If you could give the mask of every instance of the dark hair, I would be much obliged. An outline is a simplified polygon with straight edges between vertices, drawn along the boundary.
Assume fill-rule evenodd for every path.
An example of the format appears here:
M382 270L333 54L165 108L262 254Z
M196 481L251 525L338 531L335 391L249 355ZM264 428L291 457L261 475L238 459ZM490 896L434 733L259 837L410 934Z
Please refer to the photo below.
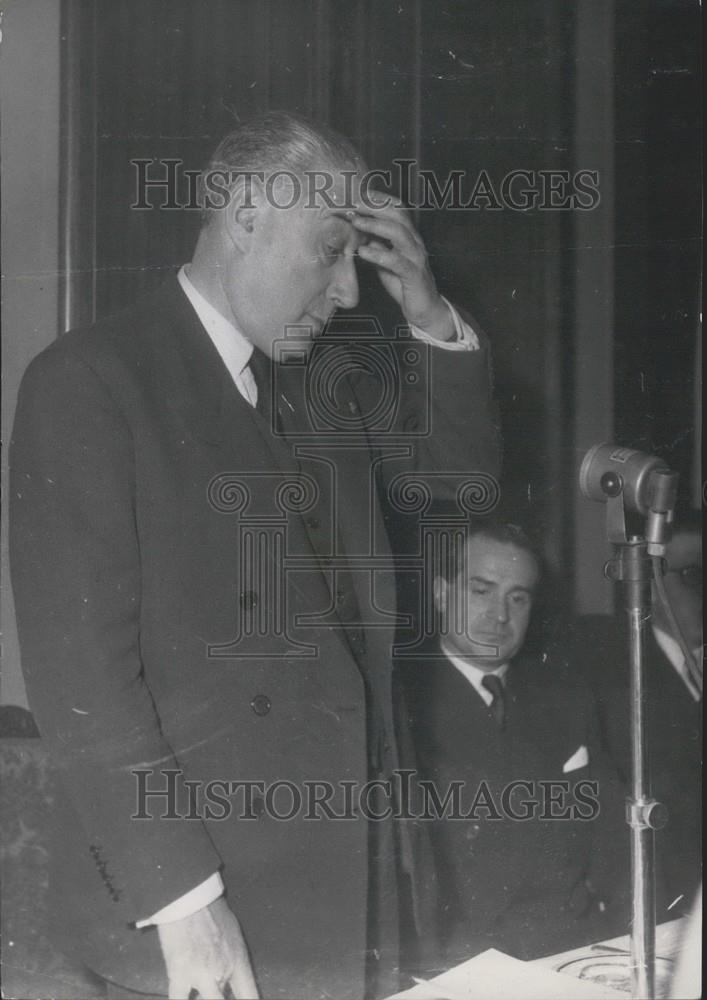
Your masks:
M365 171L365 164L361 155L349 140L328 126L290 112L270 111L242 122L222 139L212 156L207 168L200 178L200 204L205 205L204 175L210 173L237 173L289 171L300 177L308 170L324 167ZM207 222L212 212L205 208L201 217Z
M534 561L540 578L543 570L543 562L539 548L523 527L517 524L494 519L485 519L469 519L464 526L463 536L459 532L458 539L464 538L464 544L455 544L451 539L448 548L448 558L445 566L443 561L440 569L448 582L455 580L463 566L466 547L473 537L483 537L504 544L512 545L530 555Z

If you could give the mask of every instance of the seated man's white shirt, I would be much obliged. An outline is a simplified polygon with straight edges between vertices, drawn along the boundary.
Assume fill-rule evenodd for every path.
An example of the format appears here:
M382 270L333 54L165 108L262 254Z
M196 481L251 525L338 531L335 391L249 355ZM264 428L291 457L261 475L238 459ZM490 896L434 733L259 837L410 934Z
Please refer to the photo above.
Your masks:
M452 664L461 672L472 685L487 706L491 706L494 697L483 685L484 676L494 675L503 680L510 666L508 663L503 664L491 671L485 671L459 657L451 655L442 645L443 651ZM569 773L589 765L589 756L587 746L582 744L563 765L563 773Z
M223 316L205 299L188 278L185 265L180 268L177 276L179 283L228 370L238 391L254 408L257 404L258 396L257 384L250 368L249 362L254 349L252 344L237 328L234 324ZM155 924L167 923L188 917L223 895L224 887L220 874L216 872L209 878L150 917L136 922L136 929ZM445 342L437 340L414 326L410 327L412 336L441 349L454 350L476 350L480 347L478 337L448 301L444 299L451 312L455 329L455 338ZM483 687L478 686L474 684L483 699L490 705L491 697Z
M483 679L488 676L496 676L503 680L509 668L509 663L502 664L490 671L486 671L462 658L451 654L442 645L442 650L450 661L471 684L488 707L493 703L493 696L483 685Z

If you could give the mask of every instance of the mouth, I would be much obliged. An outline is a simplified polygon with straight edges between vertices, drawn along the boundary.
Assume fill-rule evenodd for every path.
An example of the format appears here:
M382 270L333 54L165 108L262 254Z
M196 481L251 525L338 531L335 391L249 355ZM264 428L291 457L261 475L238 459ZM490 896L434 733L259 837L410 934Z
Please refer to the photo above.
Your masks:
M480 645L493 647L497 647L508 641L509 636L504 634L492 633L476 633L470 636L472 640Z
M311 328L313 337L319 336L328 322L328 317L324 319L308 314L304 317L306 322Z

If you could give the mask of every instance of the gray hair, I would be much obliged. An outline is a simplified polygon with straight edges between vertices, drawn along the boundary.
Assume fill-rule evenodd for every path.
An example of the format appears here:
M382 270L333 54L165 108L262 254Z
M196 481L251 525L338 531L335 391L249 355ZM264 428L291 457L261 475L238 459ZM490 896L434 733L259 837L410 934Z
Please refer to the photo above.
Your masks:
M300 115L283 111L270 111L242 122L222 139L213 154L206 170L200 177L199 192L201 205L206 206L205 174L227 174L235 177L239 174L268 173L288 171L300 177L313 169L325 167L365 172L366 167L362 156L350 141L327 125L313 122ZM213 212L205 207L202 211L202 220L206 223Z

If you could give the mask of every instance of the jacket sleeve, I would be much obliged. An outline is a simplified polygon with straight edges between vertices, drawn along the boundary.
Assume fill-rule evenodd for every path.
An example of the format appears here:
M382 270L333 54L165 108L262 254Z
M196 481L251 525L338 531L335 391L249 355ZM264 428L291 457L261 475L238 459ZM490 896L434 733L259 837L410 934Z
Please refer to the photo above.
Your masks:
M498 478L501 470L501 440L498 408L494 398L491 353L488 338L472 324L479 341L479 349L458 352L428 347L428 373L421 390L412 393L410 400L403 400L403 422L413 413L424 420L427 433L420 437L416 455L416 469L462 474L476 472Z
M395 424L380 442L390 450L393 439L408 458L384 463L383 472L388 484L403 469L425 483L434 501L458 503L458 492L464 481L474 483L471 512L489 513L498 499L502 454L499 411L494 395L491 355L488 339L473 320L471 326L479 343L478 348L454 351L415 339L399 340L396 344L397 376L396 397L397 410ZM478 511L472 507L474 499L479 503ZM461 316L467 323L470 319L462 311Z
M58 342L31 363L21 386L11 447L10 556L24 675L38 726L82 823L86 844L110 899L127 923L153 913L204 880L219 867L219 860L202 823L160 817L187 813L181 774L166 779L161 770L179 772L179 765L163 737L140 656L140 543L136 524L133 438L125 417L91 367ZM147 787L165 789L173 781L172 802L164 796L146 801L153 818L139 819L136 769L148 769Z

